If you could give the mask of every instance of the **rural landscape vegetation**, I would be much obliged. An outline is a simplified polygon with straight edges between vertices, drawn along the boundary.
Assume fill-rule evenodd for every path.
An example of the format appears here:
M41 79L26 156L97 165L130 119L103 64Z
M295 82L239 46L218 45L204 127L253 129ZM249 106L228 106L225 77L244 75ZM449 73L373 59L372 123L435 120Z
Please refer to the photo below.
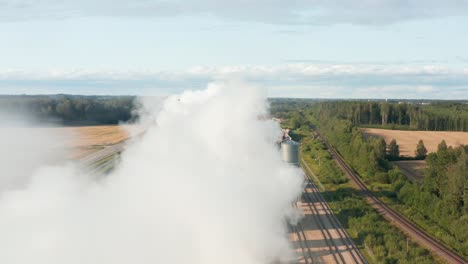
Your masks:
M301 144L301 156L318 176L315 180L321 185L323 195L369 262L384 263L425 263L444 262L438 256L400 230L367 203L364 194L356 189L328 150L328 144L332 145L364 182L372 193L435 238L462 256L468 256L468 147L468 104L462 101L409 101L402 102L382 100L368 101L296 99L269 99L271 116L280 121L283 128L291 129L290 135ZM72 146L75 158L85 156L102 148L126 140L130 135L117 124L129 124L139 119L136 109L140 102L134 96L74 96L70 95L22 96L1 96L1 112L27 114L40 121L36 126L53 125L66 126L80 135L80 142ZM398 137L391 137L395 132L408 133ZM399 150L403 148L407 150L404 156ZM424 137L424 133L436 133L429 136ZM428 150L427 145L436 145Z
M143 0L0 0L0 264L443 264L468 264L468 1L458 0L296 0L292 1L262 0Z
M359 175L372 192L386 203L438 239L464 256L468 255L468 193L467 148L468 139L465 134L464 141L458 141L456 145L448 146L443 138L435 137L430 140L439 140L437 149L429 153L421 140L414 141L405 147L413 149L413 153L407 156L400 155L398 142L395 138L387 142L383 139L388 129L411 130L414 137L427 131L466 131L468 105L463 102L440 102L434 101L423 105L417 101L399 102L387 102L343 101L319 102L312 100L275 99L272 103L272 114L284 120L283 126L294 129L296 136L302 143L302 156L316 170L320 180L325 186L324 195L357 242L365 251L371 260L384 263L433 263L437 261L437 257L431 255L422 247L416 244L408 245L404 235L366 204L362 195L353 188L328 151L323 139L331 143ZM402 160L417 162L424 159L424 166L422 177L416 179L404 174L397 163ZM379 128L380 136L366 134L367 128ZM450 133L443 133L447 140L451 140ZM313 132L319 130L323 138Z

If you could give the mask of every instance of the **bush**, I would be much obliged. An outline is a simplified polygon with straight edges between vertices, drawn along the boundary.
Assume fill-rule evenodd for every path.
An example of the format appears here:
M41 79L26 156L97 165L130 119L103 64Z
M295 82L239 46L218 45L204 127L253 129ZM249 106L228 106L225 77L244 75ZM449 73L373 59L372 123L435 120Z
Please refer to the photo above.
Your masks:
M390 183L389 177L387 173L383 172L377 172L375 176L375 178L377 182L386 184Z

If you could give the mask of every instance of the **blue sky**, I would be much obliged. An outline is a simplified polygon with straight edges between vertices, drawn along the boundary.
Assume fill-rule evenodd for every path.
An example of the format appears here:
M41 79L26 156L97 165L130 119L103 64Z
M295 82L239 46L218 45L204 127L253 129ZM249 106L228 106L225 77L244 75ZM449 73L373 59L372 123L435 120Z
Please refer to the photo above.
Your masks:
M359 1L337 0L269 0L248 0L229 1L201 0L171 1L149 0L142 1L104 0L41 0L0 0L0 94L30 93L115 94L151 94L162 95L179 92L186 89L200 89L213 80L236 78L268 87L270 96L295 97L379 98L423 98L468 99L468 1L365 0Z

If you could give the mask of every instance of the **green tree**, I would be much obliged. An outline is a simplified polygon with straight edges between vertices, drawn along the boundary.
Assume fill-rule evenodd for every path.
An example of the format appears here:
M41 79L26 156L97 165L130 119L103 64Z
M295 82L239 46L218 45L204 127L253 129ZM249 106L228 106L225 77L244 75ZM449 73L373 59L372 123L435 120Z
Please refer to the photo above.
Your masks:
M465 185L467 177L467 163L468 157L464 150L462 151L456 163L448 167L447 172L447 191L446 195L450 208L451 213L456 214L460 214L462 211L465 197Z
M381 159L384 159L386 154L387 145L385 141L381 136L376 142L375 151L377 157Z
M442 140L440 144L438 146L438 151L443 151L448 149L446 148L448 148L446 143L445 140Z
M421 140L418 141L417 147L415 152L416 158L420 159L424 159L427 155L427 150L425 146L423 141Z
M389 157L392 159L398 159L400 155L399 149L399 145L398 145L396 140L394 139L393 138L389 145L388 152Z
M381 106L381 115L382 119L381 120L382 126L383 126L387 125L389 116L390 109L390 105L387 103L383 103Z
M58 114L62 117L69 120L75 120L76 118L76 112L72 101L68 99L65 99L57 105L56 109L57 113Z

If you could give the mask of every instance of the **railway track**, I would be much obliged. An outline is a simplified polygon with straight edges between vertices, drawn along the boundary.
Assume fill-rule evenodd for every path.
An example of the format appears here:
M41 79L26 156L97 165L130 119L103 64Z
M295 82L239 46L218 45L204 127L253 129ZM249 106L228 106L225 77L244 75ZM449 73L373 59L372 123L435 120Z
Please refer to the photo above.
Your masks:
M309 173L313 175L313 172L303 159L301 163L305 165L304 172L305 172L304 177L307 184L306 189L306 195L310 205L314 208L318 216L321 210L323 214L329 220L325 222L331 224L328 228L325 223L319 219L322 223L324 228L327 232L334 231L333 233L337 234L339 243L335 242L332 235L329 236L331 244L333 244L336 253L338 254L337 263L351 263L346 261L345 254L351 257L353 263L368 263L364 257L351 239L347 231L346 231L338 220L328 204L322 196L318 187L310 178ZM310 194L315 198L311 199ZM314 200L318 202L318 206L314 201Z
M311 180L310 175L314 173L308 168L307 164L303 163L305 187L303 192L297 203L293 203L293 206L302 208L307 216L301 220L297 225L289 225L290 232L295 234L296 247L302 256L295 262L304 263L336 263L343 264L348 263L367 264L367 262L338 220L327 203L321 195L319 189L315 183Z
M319 188L317 186L310 178L308 174L313 172L307 167L308 171L304 168L304 176L306 183L306 187L303 196L316 221L320 228L326 243L332 253L335 263L367 263L367 262L350 238L349 235L336 218L328 204L320 194Z
M299 245L302 255L303 258L298 261L299 263L312 264L314 263L314 259L313 254L311 250L311 248L307 241L307 238L303 227L301 223L300 222L296 224L298 225L289 225L291 231L295 233L297 237L298 247Z
M395 210L387 205L373 194L344 160L338 152L319 134L333 157L337 161L339 165L346 173L349 178L356 184L358 188L366 197L368 202L388 219L416 241L429 249L449 263L468 263L466 259L453 251L418 227Z

